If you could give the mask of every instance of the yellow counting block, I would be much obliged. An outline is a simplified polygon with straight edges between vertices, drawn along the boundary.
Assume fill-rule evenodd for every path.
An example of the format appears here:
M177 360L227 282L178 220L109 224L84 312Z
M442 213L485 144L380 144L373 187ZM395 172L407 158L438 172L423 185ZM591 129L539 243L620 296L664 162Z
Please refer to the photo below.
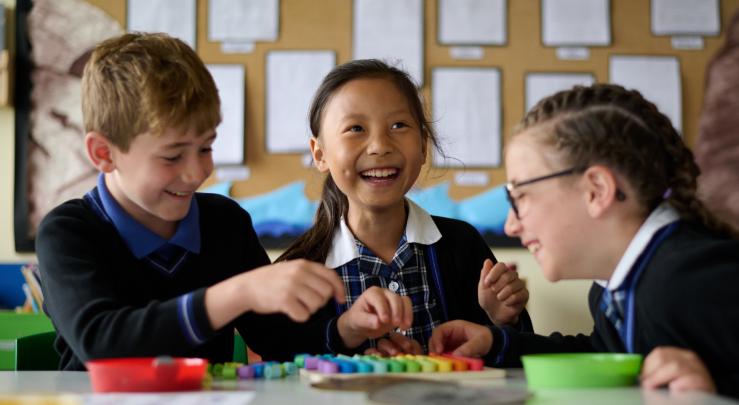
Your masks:
M437 371L442 372L449 372L453 371L454 367L454 365L452 361L436 357L428 357L428 361L434 362L437 366Z

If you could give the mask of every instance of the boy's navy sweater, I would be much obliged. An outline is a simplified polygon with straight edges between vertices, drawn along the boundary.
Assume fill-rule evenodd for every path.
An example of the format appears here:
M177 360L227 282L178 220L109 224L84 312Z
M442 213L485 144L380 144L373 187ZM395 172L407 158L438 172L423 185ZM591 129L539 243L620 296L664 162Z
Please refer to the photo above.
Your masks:
M40 224L36 244L46 309L57 331L56 349L61 355L60 370L82 370L88 359L115 357L134 357L168 355L206 358L213 362L231 361L233 354L233 325L214 331L210 326L204 306L204 294L207 287L240 273L270 263L269 259L254 231L249 215L234 201L218 195L197 193L196 197L200 212L201 252L190 256L187 262L171 276L155 269L144 259L136 259L111 223L103 219L82 199L71 200L52 210ZM178 297L192 292L192 314L196 325L206 342L195 346L185 335L178 313ZM269 332L246 328L245 316L233 323L243 335Z

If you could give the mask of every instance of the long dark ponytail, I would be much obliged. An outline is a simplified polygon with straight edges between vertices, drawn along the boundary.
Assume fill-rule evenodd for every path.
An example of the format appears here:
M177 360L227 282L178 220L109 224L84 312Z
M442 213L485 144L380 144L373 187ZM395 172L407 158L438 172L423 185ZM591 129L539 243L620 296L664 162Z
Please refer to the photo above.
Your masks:
M318 138L323 111L334 93L349 81L362 78L385 78L395 84L408 101L411 112L419 125L424 143L429 142L438 150L439 146L435 132L424 108L422 98L416 86L408 73L375 59L349 61L336 67L326 76L317 90L310 107L309 118L310 129L314 138ZM331 246L334 231L339 225L341 218L348 213L348 200L329 174L325 180L319 205L313 226L296 240L276 261L281 261L301 258L324 263Z

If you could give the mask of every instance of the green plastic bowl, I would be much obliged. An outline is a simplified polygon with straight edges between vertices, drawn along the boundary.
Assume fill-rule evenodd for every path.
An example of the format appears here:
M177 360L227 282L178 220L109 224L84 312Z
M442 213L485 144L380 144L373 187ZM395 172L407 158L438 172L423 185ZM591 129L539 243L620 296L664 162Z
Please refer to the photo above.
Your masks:
M641 367L642 356L638 354L604 353L559 353L555 354L542 354L521 356L528 386L531 389L568 388L585 388L608 387L630 386L635 384Z

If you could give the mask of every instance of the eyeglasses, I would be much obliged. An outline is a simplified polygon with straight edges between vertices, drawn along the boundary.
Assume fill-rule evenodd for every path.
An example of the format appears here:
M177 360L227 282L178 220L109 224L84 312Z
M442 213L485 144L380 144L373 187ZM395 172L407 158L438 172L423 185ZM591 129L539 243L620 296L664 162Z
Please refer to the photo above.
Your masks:
M518 182L508 182L505 187L507 199L511 206L517 219L520 219L518 207L515 200L510 192L519 187L554 178L570 175L576 172L581 171L581 167L572 167L572 168L542 176L533 178Z

